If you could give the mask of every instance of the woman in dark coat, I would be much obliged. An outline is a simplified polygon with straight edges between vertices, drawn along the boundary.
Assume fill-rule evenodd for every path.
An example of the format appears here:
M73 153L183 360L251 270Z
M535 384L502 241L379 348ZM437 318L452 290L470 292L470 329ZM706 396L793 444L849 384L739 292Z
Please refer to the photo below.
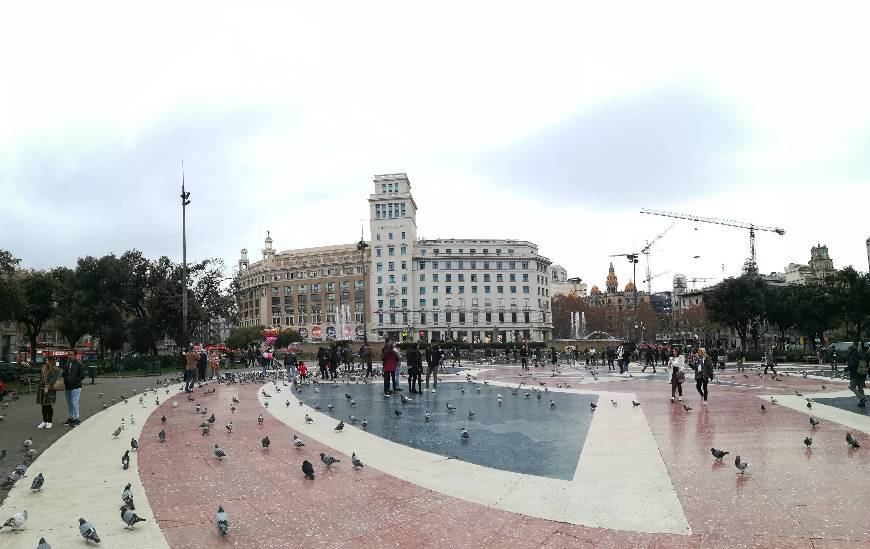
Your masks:
M36 427L48 429L52 428L53 411L53 405L55 405L57 392L56 385L62 378L62 371L57 365L53 357L47 357L41 371L40 381L36 397L37 403L41 404L42 412L42 422Z

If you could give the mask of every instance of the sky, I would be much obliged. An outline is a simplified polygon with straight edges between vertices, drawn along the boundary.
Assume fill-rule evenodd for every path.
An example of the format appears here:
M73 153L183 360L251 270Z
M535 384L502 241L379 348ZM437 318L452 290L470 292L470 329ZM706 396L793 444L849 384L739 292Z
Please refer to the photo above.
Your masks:
M638 213L643 207L785 228L785 234L757 233L758 265L762 272L780 271L791 262L807 263L812 245L826 243L836 267L869 268L865 241L870 235L870 72L866 71L870 6L861 2L826 5L806 2L726 3L669 2L616 4L596 2L263 2L252 3L6 2L0 8L0 244L33 269L74 264L78 257L138 249L149 256L181 257L180 164L192 202L187 211L188 258L220 257L234 267L244 246L256 260L268 229L280 250L357 241L363 224L368 239L368 199L373 174L407 172L418 207L418 236L429 238L513 238L537 242L540 252L589 284L602 286L611 260L623 286L633 275L627 259L608 255L634 252L670 226L674 220ZM748 230L679 220L651 249L652 290L669 290L674 273L706 279L737 275L748 253Z

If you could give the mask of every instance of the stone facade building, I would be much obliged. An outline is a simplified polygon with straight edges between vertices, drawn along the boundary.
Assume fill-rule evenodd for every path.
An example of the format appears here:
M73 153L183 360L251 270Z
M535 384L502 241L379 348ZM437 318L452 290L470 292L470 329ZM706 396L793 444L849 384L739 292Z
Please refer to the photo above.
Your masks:
M587 285L578 277L568 277L566 269L560 265L552 265L550 268L550 289L552 296L560 295L573 296L582 298L586 296L587 292Z

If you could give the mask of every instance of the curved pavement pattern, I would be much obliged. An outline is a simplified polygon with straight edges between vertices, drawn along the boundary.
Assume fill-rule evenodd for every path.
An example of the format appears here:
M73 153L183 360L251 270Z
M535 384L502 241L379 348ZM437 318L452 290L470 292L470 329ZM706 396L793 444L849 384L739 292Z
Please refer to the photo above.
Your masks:
M155 409L155 393L149 392L140 406L138 399L141 393L93 415L41 452L24 477L15 484L0 509L0 520L4 521L17 511L28 510L28 519L23 530L15 532L7 528L0 530L0 547L6 549L35 548L41 536L55 548L80 546L85 543L78 530L78 519L82 517L93 523L105 547L169 548L168 544L154 518L143 486L137 473L138 454L130 451L130 469L122 470L121 459L124 451L130 449L130 438L141 439L142 430L148 418ZM127 482L131 484L137 514L147 520L127 530L120 517L121 494ZM40 492L31 492L31 482L41 471L46 480ZM123 422L126 427L116 439L111 435ZM169 398L162 389L158 395L161 399ZM180 386L173 386L169 391L176 394ZM19 445L24 441L8 441Z

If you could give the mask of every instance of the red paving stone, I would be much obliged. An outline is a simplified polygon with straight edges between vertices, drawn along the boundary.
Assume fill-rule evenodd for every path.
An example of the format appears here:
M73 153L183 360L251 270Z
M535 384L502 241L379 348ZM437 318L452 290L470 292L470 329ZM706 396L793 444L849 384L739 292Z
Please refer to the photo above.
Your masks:
M801 439L810 432L806 414L774 404L762 415L758 396L772 390L710 385L710 406L702 409L692 386L684 385L685 401L696 409L688 414L669 402L668 383L641 379L586 385L581 388L637 393L694 535L688 536L624 532L559 523L510 513L446 496L397 479L371 467L352 471L349 458L309 438L301 451L291 446L293 430L272 417L256 398L259 385L220 386L215 394L196 397L218 417L211 435L202 437L197 426L207 416L198 416L182 394L165 402L146 424L140 442L139 469L153 511L171 547L229 546L234 547L538 547L849 547L868 546L870 524L848 509L863 509L863 490L855 489L855 477L843 471L867 471L870 455L847 450L842 427L825 421L814 434L814 451L805 453ZM780 383L752 377L746 382L774 387L782 394L792 394L793 389L819 392L821 383L794 377ZM213 522L217 504L224 504L232 524L229 537L220 540ZM750 463L749 476L736 475L732 458L738 451ZM318 460L323 450L343 461L328 472ZM317 479L306 481L299 468L304 458L315 464ZM167 415L167 443L157 443L160 413ZM732 451L722 464L713 463L710 446ZM229 456L219 463L211 453L217 441ZM239 396L238 413L229 416L230 395ZM269 451L259 448L264 433L273 441ZM225 433L223 425L232 418L235 428L232 434ZM265 417L264 426L256 423L258 413ZM842 390L840 383L828 390Z

